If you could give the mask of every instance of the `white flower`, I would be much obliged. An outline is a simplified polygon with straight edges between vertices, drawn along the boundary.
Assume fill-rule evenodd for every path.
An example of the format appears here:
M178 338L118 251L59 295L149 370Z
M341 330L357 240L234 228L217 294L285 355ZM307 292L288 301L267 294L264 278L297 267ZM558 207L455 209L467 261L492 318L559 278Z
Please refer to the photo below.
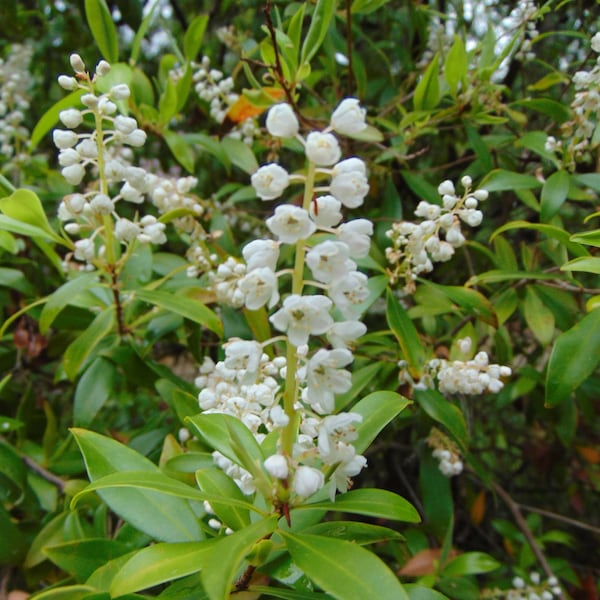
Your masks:
M287 138L296 136L299 130L299 123L292 107L286 103L282 103L272 106L269 110L266 119L266 127L270 134L274 136Z
M60 75L58 78L58 82L60 86L64 89L69 91L74 90L78 87L78 83L76 79L72 77L65 75Z
M307 386L304 400L321 413L331 413L335 407L334 395L348 391L352 385L351 373L341 368L353 362L353 354L346 349L325 350L321 349L309 360L306 371L307 375Z
M591 43L591 47L595 52L600 53L600 32L597 32L592 38Z
M448 195L453 196L455 193L454 183L450 180L444 180L438 187L438 192L441 196Z
M301 466L296 469L294 476L293 489L297 495L306 498L312 495L323 487L324 483L324 475L320 470L306 466Z
M314 278L318 281L325 283L329 283L335 279L339 278L356 269L356 265L353 261L349 260L349 248L344 242L328 241L320 243L310 249L306 256L306 263L310 268Z
M244 303L247 308L251 310L256 310L268 303L269 308L275 305L279 298L277 282L277 278L274 272L268 267L258 267L245 275L239 282L239 289L244 293L245 297Z
M100 60L96 67L95 73L99 76L103 76L109 73L111 68L111 66L108 62L104 60Z
M344 321L340 322L334 323L327 332L327 337L331 345L335 348L346 348L353 342L367 332L367 327L361 321Z
M362 469L366 466L367 462L366 458L361 455L355 455L352 459L341 464L334 473L331 480L330 499L333 501L336 489L342 493L346 492L350 486L351 480L349 479L359 474Z
M225 359L223 363L226 368L237 371L237 378L241 381L245 383L255 382L259 369L261 359L263 352L261 344L255 341L251 341L238 339L231 339L224 345L225 353Z
M247 273L257 268L266 267L275 271L279 254L279 243L272 240L258 239L250 242L242 249L242 254L247 264Z
M55 129L53 132L53 140L55 145L60 149L65 149L73 147L79 140L79 136L75 132Z
M257 195L263 200L270 200L278 198L289 185L289 173L279 165L274 163L261 166L251 177L251 183L255 190Z
M127 117L122 115L118 115L114 121L114 129L120 133L124 135L128 135L132 133L136 130L137 126L137 122L135 118Z
M85 174L85 169L81 164L77 163L66 167L61 170L62 174L68 182L72 185L78 185L81 181Z
M130 94L130 90L127 84L122 83L114 86L110 89L110 94L114 100L123 100L129 98Z
M74 245L74 257L79 260L84 261L90 262L94 260L95 254L95 250L94 243L92 240L85 238L86 239L77 240Z
M274 215L270 217L266 220L266 224L270 231L277 236L280 241L289 244L294 244L299 240L308 238L316 230L316 226L310 218L307 211L299 207L291 205L285 204L276 207Z
M140 147L144 145L146 141L147 137L146 133L141 129L135 129L134 131L125 137L124 142L129 145L135 147Z
M81 113L82 112L74 108L64 110L59 113L59 118L64 125L70 129L73 129L77 127L81 124L83 118Z
M120 241L125 242L129 242L136 238L140 233L140 229L138 225L128 219L124 218L120 218L116 221L115 228L115 237Z
M359 311L360 313L359 305L369 297L369 291L366 285L367 281L367 275L358 271L352 271L346 277L333 281L329 288L329 295L344 317L348 319L354 319Z
M360 107L358 98L345 98L338 106L331 115L331 127L338 133L345 135L352 135L358 133L367 127L365 120L366 114L366 110Z
M341 151L337 139L331 133L314 132L310 132L306 140L305 151L307 158L318 166L329 166L338 162L341 155Z
M330 185L330 192L348 208L355 208L361 205L369 191L369 184L365 173L364 162L361 169L358 163L363 163L358 159L349 159L338 164L333 170L333 176ZM350 168L355 165L357 168Z
M80 73L85 72L85 65L81 57L77 53L72 53L69 58L71 66L76 73Z
M98 194L90 201L89 205L92 212L99 215L104 214L110 214L114 209L114 204L110 197L105 194Z
M270 317L270 321L279 331L286 332L291 343L296 346L300 346L308 342L309 335L319 335L325 333L333 323L333 319L329 313L332 303L330 299L321 295L316 295L304 297L297 294L293 294L285 298L282 308Z
M317 197L310 205L309 212L312 219L318 227L327 228L336 226L343 218L341 211L341 202L331 195Z
M369 255L371 241L371 237L373 233L373 226L372 222L366 219L356 219L342 224L335 232L341 241L348 245L351 258L363 258Z
M270 475L275 478L279 479L283 479L287 478L289 471L288 465L287 461L285 457L279 454L275 454L267 458L263 463L265 468Z
M81 159L80 155L75 149L71 148L67 148L59 152L58 159L59 164L64 167L72 165L78 163Z
M321 422L318 429L318 443L319 455L324 462L331 464L342 460L342 456L337 453L340 443L345 444L351 442L357 439L358 435L353 423L360 423L363 419L362 415L355 413L342 413L334 415L330 415L324 418Z

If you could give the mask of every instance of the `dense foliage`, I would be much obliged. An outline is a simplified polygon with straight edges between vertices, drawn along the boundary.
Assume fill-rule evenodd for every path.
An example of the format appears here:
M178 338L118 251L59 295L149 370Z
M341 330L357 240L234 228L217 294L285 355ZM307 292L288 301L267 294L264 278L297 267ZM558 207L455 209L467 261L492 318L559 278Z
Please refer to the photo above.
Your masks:
M99 600L159 597L164 600L245 598L322 599L598 598L600 467L598 405L600 346L600 229L595 229L600 185L600 14L580 1L424 3L380 0L239 1L39 0L1 4L0 11L0 368L0 597Z

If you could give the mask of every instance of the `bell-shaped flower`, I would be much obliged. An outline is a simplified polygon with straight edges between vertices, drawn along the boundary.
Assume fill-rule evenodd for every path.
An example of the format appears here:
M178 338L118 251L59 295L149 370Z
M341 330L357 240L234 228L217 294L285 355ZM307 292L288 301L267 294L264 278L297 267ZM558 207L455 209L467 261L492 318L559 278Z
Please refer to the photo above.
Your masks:
M346 276L332 282L329 288L329 295L344 317L348 319L354 319L360 311L359 305L369 297L369 291L367 287L367 275L358 271L352 271Z
M336 489L341 493L347 492L351 484L351 478L357 476L367 464L367 461L365 457L361 455L355 455L351 460L342 463L335 471L331 478L330 498L333 502L335 495Z
M330 299L321 295L303 296L293 294L285 298L282 308L270 317L271 323L280 331L287 333L290 342L297 347L306 344L310 335L319 335L325 333L333 323L333 319L329 313L332 303Z
M339 164L333 171L333 176L329 187L332 195L349 208L356 208L362 204L369 190L369 185L366 175L362 170L358 168L354 170L345 168L338 170Z
M297 206L285 204L276 207L274 215L270 217L266 220L266 224L270 231L282 242L290 244L294 244L299 240L308 238L316 230L316 226L309 216L307 211Z
M266 119L266 125L267 129L271 135L285 138L294 137L298 134L299 128L298 120L292 107L286 103L281 103L273 106L269 109Z
M332 346L335 348L347 348L355 341L367 332L367 327L360 321L353 320L353 321L336 322L327 332L327 338Z
M256 310L268 303L269 308L273 306L278 301L279 297L277 282L277 278L274 272L268 267L258 267L246 274L239 282L239 289L244 293L245 297L244 303L247 308L251 310Z
M287 459L283 455L279 454L275 454L268 457L263 463L265 468L269 474L273 477L277 479L284 479L288 477L289 469Z
M243 248L242 253L247 265L247 273L257 268L266 267L273 271L275 271L279 255L279 243L272 240L262 239L258 239L250 242Z
M366 110L360 106L358 98L345 98L338 106L331 115L331 127L338 133L345 135L352 135L363 131L367 126L365 121L366 115Z
M316 197L310 205L309 212L312 219L318 227L325 228L334 227L339 224L343 217L340 209L342 205L341 202L331 195Z
M351 373L341 368L353 362L353 354L346 349L325 350L321 349L309 360L306 370L307 375L306 379L307 385L304 400L312 406L319 413L331 413L335 407L335 394L347 392L352 386Z
M346 455L345 450L342 445L349 444L357 439L358 433L353 423L361 423L363 419L362 414L343 412L338 414L325 417L321 422L318 429L318 448L320 458L327 464L333 464L342 461Z
M258 372L263 351L261 344L255 341L238 339L232 338L224 346L225 353L224 366L228 369L236 371L236 379L245 381L255 380Z
M251 177L251 183L255 190L257 195L263 200L270 200L278 198L289 185L289 175L287 171L279 165L274 163L261 166Z
M310 249L306 256L306 263L310 268L314 278L318 281L325 283L329 283L335 279L343 277L350 272L356 270L356 264L349 259L349 247L343 242L327 240L327 241L320 243Z
M366 219L357 219L344 223L337 228L336 233L339 239L347 245L349 249L351 258L363 258L369 255L371 241L371 237L373 233L373 226L372 222Z
M305 147L305 151L307 158L318 166L330 166L338 162L341 155L341 150L338 142L334 135L329 133L315 132L310 132L307 137Z
M300 466L295 470L293 485L294 492L301 497L306 498L312 495L322 488L325 480L323 474L320 470L307 466Z

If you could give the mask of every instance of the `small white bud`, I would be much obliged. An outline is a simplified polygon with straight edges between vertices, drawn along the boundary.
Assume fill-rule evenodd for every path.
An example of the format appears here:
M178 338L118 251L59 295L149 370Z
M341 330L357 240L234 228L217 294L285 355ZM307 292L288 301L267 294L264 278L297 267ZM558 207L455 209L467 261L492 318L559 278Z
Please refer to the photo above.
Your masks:
M83 118L81 113L82 112L74 108L64 110L59 113L59 118L63 124L67 127L71 129L78 127L81 123Z
M81 73L85 72L85 65L81 57L76 53L70 54L70 62L71 66L76 73Z
M71 91L76 89L78 85L77 80L73 77L65 75L60 75L58 78L58 82L61 87L66 90Z
M107 61L103 60L101 60L96 67L96 74L99 76L103 76L109 73L111 66Z
M118 100L122 100L127 99L130 95L130 90L127 84L122 83L115 86L111 88L111 92L110 93L113 99Z
M279 479L283 479L287 478L289 470L287 461L285 457L279 454L275 454L267 458L264 462L264 466L268 473L273 477Z

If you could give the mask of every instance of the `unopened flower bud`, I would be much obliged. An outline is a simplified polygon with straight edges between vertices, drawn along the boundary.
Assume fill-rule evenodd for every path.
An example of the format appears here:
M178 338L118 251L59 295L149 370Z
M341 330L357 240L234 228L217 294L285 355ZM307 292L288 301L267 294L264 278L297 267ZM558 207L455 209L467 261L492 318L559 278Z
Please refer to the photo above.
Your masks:
M323 487L324 483L324 475L320 470L306 466L299 466L295 473L293 487L297 495L306 498L313 494Z
M70 55L70 62L71 66L76 73L85 73L85 65L81 57L78 54L74 53Z
M83 118L81 113L82 112L74 108L64 110L59 113L59 118L63 124L67 127L71 129L78 127L81 123Z
M298 133L299 127L298 120L291 106L286 103L281 103L273 106L269 109L266 120L266 125L267 129L271 135L284 138L293 137Z
M103 60L101 60L96 67L96 74L99 76L103 76L109 73L111 66L107 61Z
M360 107L358 98L345 98L338 106L331 115L331 127L338 133L345 135L352 135L358 133L367 127L365 120L366 114L366 110Z
M71 131L66 131L57 129L53 131L53 140L55 145L60 149L65 149L70 148L76 144L80 137L75 133Z
M58 78L58 82L61 87L66 90L71 91L76 89L78 85L77 80L73 77L65 75L60 75Z
M279 479L283 479L287 478L289 470L287 461L285 457L279 454L275 454L267 458L264 462L264 466L268 473L273 477Z
M127 99L130 95L130 90L127 84L122 83L115 86L111 88L111 95L114 100L122 100Z

